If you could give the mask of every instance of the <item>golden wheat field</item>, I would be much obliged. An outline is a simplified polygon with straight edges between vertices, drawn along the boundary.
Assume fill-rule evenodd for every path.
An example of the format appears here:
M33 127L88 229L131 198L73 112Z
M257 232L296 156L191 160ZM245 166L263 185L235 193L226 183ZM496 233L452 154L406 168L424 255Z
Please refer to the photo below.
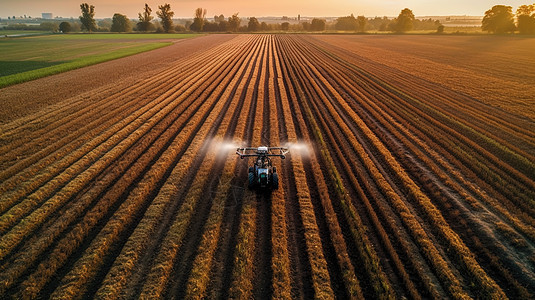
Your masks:
M91 298L110 299L185 298L418 299L443 298L526 299L535 297L535 38L483 36L213 35L186 40L165 48L1 89L0 160L0 294L8 298ZM274 160L280 175L280 188L268 192L247 189L248 161L235 156L236 146L289 146L290 152L285 160Z

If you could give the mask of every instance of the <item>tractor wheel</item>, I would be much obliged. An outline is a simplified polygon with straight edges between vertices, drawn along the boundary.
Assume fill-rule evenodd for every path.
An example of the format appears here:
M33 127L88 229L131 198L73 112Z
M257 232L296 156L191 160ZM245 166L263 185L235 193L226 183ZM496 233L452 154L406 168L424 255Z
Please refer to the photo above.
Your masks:
M249 189L252 189L254 186L255 181L254 183L254 177L255 177L253 172L249 172L248 175L248 185Z
M252 167L249 167L249 173L253 173L254 171L254 167L250 166Z
M275 167L273 167L273 173L276 173L277 172L277 168Z
M273 173L272 176L272 189L274 190L278 189L279 185L278 175L277 173Z

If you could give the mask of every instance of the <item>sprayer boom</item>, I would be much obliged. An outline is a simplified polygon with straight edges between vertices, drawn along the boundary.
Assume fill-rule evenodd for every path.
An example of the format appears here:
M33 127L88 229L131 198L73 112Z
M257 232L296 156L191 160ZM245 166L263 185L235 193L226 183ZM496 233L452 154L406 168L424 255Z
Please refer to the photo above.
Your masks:
M250 147L238 148L236 152L236 154L240 156L240 158L248 157L261 156L280 157L285 160L285 156L289 151L290 150L286 147L270 147L262 146L260 147Z

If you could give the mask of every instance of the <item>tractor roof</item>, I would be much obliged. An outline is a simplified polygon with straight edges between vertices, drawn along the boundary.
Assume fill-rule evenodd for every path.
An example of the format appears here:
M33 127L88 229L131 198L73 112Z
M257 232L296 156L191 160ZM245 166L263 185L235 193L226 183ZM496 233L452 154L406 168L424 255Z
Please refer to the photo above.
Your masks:
M264 146L260 146L259 148L258 146L257 152L260 153L268 153L268 147Z

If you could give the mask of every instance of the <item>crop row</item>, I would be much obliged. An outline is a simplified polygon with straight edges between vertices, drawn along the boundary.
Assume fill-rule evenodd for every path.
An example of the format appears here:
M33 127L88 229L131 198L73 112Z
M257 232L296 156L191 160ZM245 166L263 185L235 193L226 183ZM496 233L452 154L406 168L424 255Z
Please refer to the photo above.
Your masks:
M16 136L18 138L1 149L7 154L1 158L5 159L23 156L27 153L32 155L23 160L16 162L16 167L12 166L4 171L2 177L11 175L25 167L31 166L35 169L37 160L53 153L58 157L70 152L78 145L75 141L84 140L82 135L95 136L102 131L117 122L111 116L117 117L126 116L142 107L146 100L154 99L178 84L178 89L182 84L186 73L175 75L179 69L191 70L198 67L198 62L204 60L208 54L200 55L198 60L186 65L174 65L163 71L160 75L122 89L105 87L92 92L91 94L98 95L102 94L107 96L91 97L87 94L81 95L67 102L56 105L50 113L39 114L25 118L26 124L16 127L15 132L4 132L4 135ZM33 154L37 145L42 145L46 143L47 146L43 149L37 148L38 152ZM67 141L69 147L62 151L57 151L64 146ZM162 78L170 78L174 80L162 81ZM32 134L25 134L28 130Z
M271 35L238 35L217 46L201 50L149 73L133 83L119 82L114 86L105 86L2 126L0 171L0 294L18 298L237 298L348 298L352 299L439 298L532 298L535 279L533 274L535 229L531 151L520 143L533 144L534 136L519 119L509 120L496 109L477 115L479 105L462 94L403 75L389 68L311 36ZM246 189L248 162L234 156L235 146L289 146L290 153L285 160L272 159L280 175L279 189L265 192Z
M483 256L492 269L498 269L501 277L517 290L519 296L527 295L525 290L504 266L520 268L507 253L503 253L504 246L502 242L489 235L478 223L480 219L471 215L469 208L481 210L485 209L470 193L475 193L477 198L481 198L488 202L493 200L486 196L478 189L474 189L469 182L463 181L462 177L449 166L431 149L419 140L408 134L404 128L398 125L399 131L391 124L398 124L392 120L381 122L382 126L387 127L386 134L383 128L375 127L374 132L384 132L380 135L388 144L390 149L394 149L397 157L414 177L419 181L424 190L436 199L438 204L448 217L456 222L457 230L465 240L470 242L469 248L480 256L480 263ZM520 232L530 233L529 228L501 207L494 205ZM390 112L387 106L375 111L368 107L376 105L372 100L368 105L362 100L360 104L364 106L369 113L379 120L384 120L380 115ZM446 185L463 197L470 204L463 204L458 201L451 201L451 191L444 191L442 184ZM421 164L420 160L437 175L435 181L430 181L429 176L425 176L419 168ZM454 176L448 178L434 162L438 162L449 169ZM521 245L525 243L518 235L512 234L512 242ZM398 143L393 143L390 134L395 135L397 139L401 140L403 147ZM479 240L493 240L493 242L482 245ZM416 155L407 156L404 147ZM466 185L470 185L471 191L462 190ZM492 251L502 252L498 258ZM416 141L423 151L413 145ZM464 216L457 222L460 212ZM368 116L367 124L373 123ZM444 183L437 183L442 179ZM356 111L363 112L362 108ZM352 93L353 98L358 97ZM350 105L355 103L349 101ZM410 139L414 140L411 144ZM430 154L432 159L428 158Z
M382 165L386 166L390 165L394 174L398 174L398 178L409 191L414 190L408 194L417 201L416 203L422 208L424 215L426 214L432 220L432 224L442 236L447 240L451 238L448 246L456 248L461 254L453 259L459 259L469 271L479 275L474 276L480 281L481 290L485 290L489 293L499 292L499 288L484 274L475 260L470 260L471 254L466 254L468 251L459 239L439 217L437 220L437 210L432 205L423 193L421 193L394 159L389 156L389 153L376 138L371 131L367 131L367 126L349 109L345 108L345 113L348 113L351 118L351 122L357 122L359 130L372 142L370 142L381 155L374 154L375 159L385 156ZM441 277L450 281L449 287L452 294L462 293L461 285L452 284L457 281L450 272L444 263L440 266L441 257L439 253L432 254L432 248L428 247L429 242L424 242L421 238L421 233L413 235L422 243L420 248L431 252L428 255L430 261L434 263L436 269ZM399 198L398 193L393 190L383 180L382 188L386 190L388 197L391 201L397 198L395 206L403 212L402 200ZM380 179L381 176L372 161L367 159L364 153L364 147L359 150L361 156L364 160L366 167ZM358 150L361 145L357 143L351 142L352 131L358 133L343 125L345 122L351 126L347 118L344 123L342 118L337 123L342 125L341 130L345 132L354 148ZM328 99L332 97L339 97L336 91L327 84L324 84L324 91L329 89L330 93L322 96L312 98L314 99ZM334 119L341 118L337 116L337 109L327 103L327 108L331 113ZM404 216L407 223L411 224L414 233L418 232L416 225L416 221ZM294 65L308 65L314 71L313 66L309 63L305 61ZM345 103L340 97L335 103L343 107ZM315 75L321 78L320 73L312 74L308 76Z
M385 135L380 134L381 127L376 126L377 122L374 122L373 119L368 119L366 123L374 126L374 132L380 137L387 142L389 149L396 150L400 145L398 144L388 143L388 138L391 139L391 137L385 138ZM359 102L363 102L368 99L372 99L374 98L358 97L355 96L354 98L350 98L350 101L346 100L349 98L342 100L342 98L338 98L334 103L343 105L346 102L350 104L355 104L357 99ZM323 73L327 69L331 68L339 71L339 67L330 67L336 65L329 61L325 62L317 63L316 65ZM352 86L350 85L345 86L342 84L337 87L337 91L332 90L331 96L327 95L324 97L317 97L320 98L328 98L333 96L336 97L336 93L341 90L350 92ZM336 72L335 76L333 82L341 82L340 77L344 77L345 74L351 74L351 70L347 70L346 72ZM392 161L395 165L395 160L383 159L380 164L384 166L388 166ZM360 80L362 83L359 82L359 86L372 86L375 82L365 82L364 80ZM421 201L415 202L422 207L423 207L422 212L425 216L425 210L433 208L429 206L425 207ZM437 227L439 223L436 222L443 222L435 219L436 220L431 220L434 228L438 228ZM471 267L467 266L468 269L474 267L473 272L477 272L477 265L475 262ZM311 60L313 62L319 62L322 57L318 56ZM429 213L428 216L431 219L438 215L435 213ZM369 92L365 89L361 89L355 88L358 92L362 92L364 93ZM398 173L401 169L397 168L393 168L392 170L394 174ZM496 290L496 287L491 288L489 287L487 291L490 292ZM358 128L365 128L364 123L360 123ZM374 150L376 151L385 152L380 149L380 145ZM374 104L376 103L380 105L381 102L373 101L373 99L370 103ZM354 110L355 111L362 115L362 109ZM390 125L387 121L385 123L379 126L386 126ZM481 284L483 288L488 285L482 281ZM383 111L379 111L382 113L385 111L389 111L388 108L383 108ZM405 166L410 170L411 168L410 163ZM354 121L358 121L358 119L354 117L350 118ZM460 246L459 250L463 254L462 246ZM421 183L424 188L425 186L425 181ZM436 231L438 234L446 234L445 232L441 233ZM374 155L376 158L380 158L381 156ZM374 94L373 96L378 97L376 96L382 94ZM416 198L415 196L417 192L411 196ZM310 48L302 47L304 49L308 49ZM351 113L349 109L345 110ZM435 193L433 198L437 197ZM443 175L442 179L446 178ZM456 258L458 258L463 255L460 255ZM482 277L482 280L484 280L485 277ZM427 181L426 177L420 177L426 179ZM414 165L414 161L410 161L413 163ZM403 180L402 178L399 179ZM352 94L355 95L355 93ZM434 169L437 170L437 168Z
M251 298L253 294L254 286L253 286L255 262L255 235L258 230L256 220L259 214L256 202L256 196L253 191L246 191L243 197L239 223L234 251L234 257L232 261L232 277L229 290L229 297L238 298ZM254 109L247 116L251 125L252 135L250 141L246 139L241 139L253 145L260 145L263 131L263 120L267 117L263 115L265 100L265 92L263 83L266 79L267 49L269 49L271 43L270 39L266 37L263 42L261 55L262 59L258 61L258 65L254 77L258 79L254 84L254 89L251 89L247 98L251 98ZM244 113L238 118L243 119L245 115ZM239 138L236 142L240 143Z
M387 134L392 134L403 143L403 146L409 148L411 152L416 154L408 159L405 150L399 144L393 143L389 144L390 149L395 149L396 156L421 184L422 187L437 200L441 199L442 203L442 207L447 207L443 211L449 212L450 210L454 213L447 213L455 217L461 210L465 216L458 225L463 224L465 228L461 233L463 235L463 240L467 240L491 239L486 232L479 230L477 224L478 220L469 215L468 208L484 209L470 193L476 194L478 198L482 198L487 202L494 200L483 194L480 189L475 189L473 185L463 180L459 173L454 170L450 165L444 163L443 159L434 151L416 138L417 147L408 140L414 137L409 134L400 126L398 127L391 124L398 124L390 120L386 122L382 115L388 108L378 111L370 110L369 106L374 106L373 102L367 104L362 101L361 103L376 119L381 120L381 124L388 129ZM525 294L524 288L520 287L515 279L508 275L509 271L505 269L499 259L480 243L476 242L477 245L472 244L473 251L488 257L488 262L495 268L499 269L501 274L509 278L507 280L511 285L517 286L521 294ZM499 206L495 207L519 230L529 235L531 231L528 227L515 218L510 213ZM440 188L444 184L463 197L468 204L456 204L456 209L451 210L452 203L456 203L447 199L451 196L451 192L446 192ZM437 175L435 182L431 181L429 177L422 174L418 166L420 164L415 158L420 160ZM440 170L441 166L437 166L436 162L440 162L448 170L451 177L448 178L445 173ZM492 243L495 248L503 243L497 240ZM373 128L376 132L380 132L385 128ZM469 192L464 190L464 186L470 186ZM354 99L358 96L349 91ZM471 233L471 237L465 237L473 231L478 234ZM383 132L383 137L387 141L392 140L385 137ZM437 183L439 179L444 181L441 183ZM473 227L467 227L469 223ZM354 102L349 102L350 106Z
M230 182L236 170L237 160L227 158L225 153L219 153L219 160L226 160L222 174L218 177L219 182L215 194L209 216L204 226L205 227L201 242L198 248L198 253L193 264L193 268L187 284L185 293L187 298L201 299L206 297L206 291L210 277L210 269L213 263L222 225L223 217L227 198L230 197L231 190ZM245 139L247 123L253 121L239 116L249 115L252 102L257 101L260 96L260 92L255 100L253 96L253 89L247 89L246 87L252 84L249 80L261 80L264 74L259 75L265 62L265 48L267 47L266 38L262 38L258 43L257 52L252 54L256 56L255 62L244 76L247 80L242 80L239 85L233 102L239 103L239 98L243 98L245 102L241 106L241 113L238 109L231 118L238 123L233 133L229 132L223 136L223 132L215 137L216 142L220 142L227 138L232 140L234 145L238 144ZM248 298L246 291L251 292L250 285L246 282L251 280L251 275L242 277L238 275L234 282L239 282L239 289L241 297ZM238 236L238 242L236 248L236 257L239 257L239 263L247 264L251 262L251 258L245 254L241 254L239 250L250 249L254 249L248 245L241 245L242 239ZM254 123L262 122L262 116L255 114ZM252 198L251 195L245 195L244 201ZM240 266L235 266L234 270L243 270ZM245 269L249 272L252 269L250 265ZM230 296L233 297L233 290L231 286L230 292ZM255 223L246 225L254 227ZM247 209L247 203L244 203L245 209ZM255 233L254 229L248 233ZM257 109L263 106L257 105ZM244 231L240 230L238 234ZM246 274L246 271L240 274ZM258 81L254 85L258 85ZM227 122L231 122L230 118Z
M377 76L387 76L395 82L395 77L402 77L397 74L387 73L382 69L375 70L368 66L367 70L374 71L375 76L370 73L366 73L352 63L346 56L344 60L338 59L342 65L353 73L357 73L357 77L352 77L353 82L365 82L370 87L369 91L378 91L373 95L383 99L376 104L394 113L402 115L396 120L408 125L415 134L438 150L443 157L453 160L455 167L461 170L463 174L474 174L472 180L476 180L478 185L486 185L485 190L491 193L491 197L499 199L511 210L516 210L525 220L529 220L526 215L522 215L521 210L532 212L531 192L533 188L533 181L504 163L504 156L511 156L504 152L510 152L506 148L517 148L527 141L519 137L526 130L517 130L519 125L510 125L516 118L505 115L498 115L504 127L513 126L513 131L508 131L509 141L503 150L499 150L490 144L495 144L492 139L499 139L490 132L475 126L479 131L467 127L473 119L478 117L472 108L467 115L474 115L474 118L466 117L463 122L457 121L464 110L458 109L449 113L443 109L437 108L438 105L456 103L460 101L450 96L445 98L441 93L441 101L434 101L424 100L438 98L437 94L428 95L419 91L426 88L426 84L410 83L406 78L404 84L409 87L402 91L392 85L377 78ZM529 155L522 159L521 152L512 156L520 157L511 166L517 165L519 169L530 170ZM475 106L474 101L460 95L455 96L464 100L463 106ZM425 94L427 98L410 96L416 92ZM479 114L485 117L486 111L479 107ZM395 101L388 97L384 97L385 94L397 97ZM483 149L479 144L490 143ZM368 91L364 88L362 92Z
M394 111L391 106L383 104L383 101L372 101L371 94L365 90L360 90L357 95L353 92L354 97L362 96L362 100L368 101L367 105L381 108L367 109L375 117L379 114L386 115L391 121L384 121L381 126L390 128L386 131L380 127L375 126L374 131L381 132L382 138L387 142L390 149L398 149L399 155L399 159L404 163L406 168L412 171L418 163L417 160L424 160L427 167L430 167L440 180L446 185L457 191L473 208L480 210L488 209L493 212L497 211L517 230L528 237L532 237L532 228L521 222L517 217L518 215L523 216L516 207L506 203L505 205L486 195L486 193L462 176L470 172L466 171L463 175L442 158L448 156L448 152L441 148L435 145L434 149L438 150L443 157L442 157L434 150L417 138L410 134L408 130L398 123L407 121L401 117L394 121L391 116L398 118L397 113L404 110L413 111L405 108ZM437 182L429 184L429 178L423 174L418 174L414 173L414 177L421 181L421 186L426 187L433 186L437 187ZM404 150L401 146L410 148L415 155L411 157L401 154ZM393 138L387 136L393 134L404 141L402 144L389 142ZM401 131L405 137L404 139L397 131ZM349 104L355 106L355 102L348 101ZM467 210L462 206L457 207L461 210ZM418 147L411 146L411 143L415 143ZM439 166L434 166L434 162L438 162ZM395 127L391 125L394 124L398 129L389 129ZM360 113L363 109L355 110ZM441 168L448 170L444 173ZM419 128L426 128L421 124ZM484 200L479 204L477 200ZM412 131L416 131L416 128L411 128ZM430 155L432 159L425 157ZM428 138L425 142L430 143ZM360 102L366 105L365 101ZM485 234L483 231L478 234ZM435 130L432 134L436 135ZM499 200L503 199L502 195Z
M191 141L195 139L199 136L202 137L204 132L205 136L212 128L210 125L215 123L216 124L221 122L219 115L222 110L226 111L228 101L216 101L217 97L209 97L213 93L222 93L222 88L220 88L217 81L211 84L213 90L208 93L204 93L208 97L207 101L200 101L198 102L203 103L208 110L201 111L197 111L194 116L200 123L195 124L191 124L188 132L185 132L190 136L187 140ZM75 267L71 273L67 275L64 279L64 284L57 289L55 293L58 295L64 295L77 294L81 292L76 289L72 290L73 286L81 288L85 282L80 282L81 274L75 272L75 271L87 273L84 267L83 259L79 260L80 264L78 264L78 268ZM170 237L174 244L175 240L180 240L178 234L180 234L180 230L178 229L179 233L175 233L174 228L180 228L179 224L187 224L187 218L185 213L180 213L183 211L187 212L194 207L189 206L189 202L195 201L194 196L190 197L186 195L186 198L182 204L180 211L177 215L177 219L181 221L178 223L174 223L166 237L167 239L162 242L163 244L162 248L166 250L166 241ZM135 241L139 241L139 238L145 234L146 234L146 230L150 230L151 227L136 226L139 228L139 232L141 236L135 233L131 235L131 240ZM169 158L166 164L170 164L173 163L173 159L176 159L176 153L177 147L172 147L171 145L169 153ZM203 183L203 181L196 180L190 190L189 196L193 190L193 193L197 193L202 190L197 186ZM161 177L165 174L169 167L167 166L155 165L154 171L162 174ZM94 251L90 248L88 252L87 261L91 261L91 255L98 249L102 249L102 245L96 244L94 246ZM162 264L155 265L160 270L166 266L172 266L172 260L167 260ZM155 286L148 289L152 292L156 292L163 286L159 283L158 287ZM189 160L185 160L184 163L192 165L191 164L195 161L192 156L188 155ZM154 274L152 272L148 274L148 283L145 284L145 286L150 286L151 278L155 278L150 274ZM124 216L126 218L132 218L133 214L131 213L133 212L125 211ZM203 168L202 166L196 176L202 176L198 174L201 174L207 175L205 170L203 174ZM125 276L121 279L126 281L128 273L123 273L120 275ZM137 198L137 194L135 189L132 194L133 199ZM132 253L125 252L127 253L127 258L132 258ZM194 151L199 148L186 148L190 151ZM199 147L203 144L197 142L193 144ZM181 160L177 166L184 167L188 168L180 162ZM147 178L150 179L154 177L147 173ZM147 192L155 189L149 187L147 187ZM123 268L125 264L119 264L119 268ZM176 173L179 171L175 166L174 173ZM163 197L167 196L168 197L173 195L162 194ZM110 239L103 237L102 242ZM204 155L208 155L208 159L212 154L208 153ZM158 276L162 280L166 279L166 277L162 277ZM196 83L200 83L203 81L195 80ZM116 278L112 277L108 277L113 281ZM177 175L173 176L170 176L175 180ZM157 201L156 203L161 205L161 201ZM221 62L226 61L222 57ZM148 217L149 222L151 220L150 215ZM141 294L146 293L144 289ZM110 274L114 273L113 268ZM160 261L156 257L156 262ZM117 260L121 263L121 258ZM188 144L183 144L183 148L184 147ZM165 158L164 154L161 158ZM138 245L134 245L135 247L139 247ZM168 252L164 252L167 256ZM111 285L103 285L108 287ZM178 146L183 143L178 143ZM166 199L167 202L171 199ZM115 285L113 282L111 286ZM76 282L76 285L72 284ZM176 141L180 142L180 140ZM207 178L210 176L206 176Z
M340 266L340 274L336 274L342 277L344 281L347 295L351 297L361 298L363 297L357 276L356 277L355 268L350 260L346 244L336 214L333 209L331 197L327 194L328 190L325 180L321 172L317 159L314 156L311 160L312 167L310 171L318 178L316 181L318 191L321 198L321 204L327 219L325 221L328 227L332 244L336 253L336 258ZM344 212L349 212L344 217L351 220L352 225L351 230L354 237L360 237L364 239L358 243L368 244L363 231L355 233L363 228L357 217L350 212L352 208L348 207L344 207ZM345 194L337 185L338 196L340 203L345 204ZM381 281L384 286L378 287L376 286L379 290L385 288L387 292L389 288L386 281ZM304 130L305 141L309 142L309 139ZM299 125L303 126L304 122L301 117ZM368 266L370 262L366 261L364 266ZM379 271L379 277L383 276L378 269L374 271ZM378 283L375 280L372 284ZM295 102L292 104L297 107ZM336 172L334 169L330 170Z
M143 170L143 168L146 168L146 161L144 164L143 161L142 159L138 165L142 168L137 170ZM7 235L2 237L4 241L7 238L15 236L16 235L11 234L13 231L9 234ZM159 167L158 172L163 175L165 172L165 168L160 168ZM191 114L190 112L190 114L186 114L182 116L182 119L187 120ZM196 131L190 131L195 129L195 126L190 125L189 128L189 132L190 132L193 133ZM123 191L124 193L124 188L122 189L121 190L120 185L117 190L115 192L116 194L119 190L121 194ZM6 255L10 252L6 250L4 250L2 252L2 255ZM7 247L14 247L13 244L14 243L6 243L7 245ZM219 69L217 68L206 68L210 70L212 71L217 70ZM195 112L194 106L190 107L190 109L191 112ZM175 126L178 130L179 127L178 126L182 123L178 122L175 125ZM73 243L74 244L70 247L73 249L76 249L76 244ZM156 147L153 152L153 154L157 154L158 152ZM22 228L28 232L27 229L29 228L24 228L24 226L20 226L18 227ZM65 226L68 224L68 220L67 222L60 225L61 226ZM117 171L119 174L121 173L121 169L119 168L118 167ZM197 90L198 87L193 86L192 90ZM101 211L100 213L101 215L105 215L105 211ZM52 241L48 236L48 245ZM117 198L112 198L112 200L119 199L121 199L116 196L115 197ZM33 223L31 223L29 224L34 226L34 228L39 224L33 225ZM58 233L62 231L57 231L59 232L54 232L55 235L60 234ZM86 232L92 228L90 227L88 228L86 228ZM174 151L176 151L175 154L179 152L175 149L171 149ZM184 131L183 133L185 134L188 133L188 131ZM190 100L195 99L195 97L191 97ZM167 132L171 133L174 131L170 130ZM93 196L97 196L100 194L98 193L97 193ZM140 135L142 131L141 131L136 134ZM198 85L202 82L198 81L197 84ZM90 203L87 199L85 203ZM219 61L224 61L224 58L223 58ZM176 101L175 103L180 103L180 101ZM154 134L157 135L157 131L155 131ZM217 82L213 85L217 86ZM165 111L161 113L164 115ZM149 124L148 124L144 126L147 126L148 128ZM44 204L47 206L48 202ZM78 211L80 211L80 209L78 206ZM189 95L187 94L183 95L185 96ZM206 76L204 75L200 74L202 75L200 76ZM158 110L159 110L157 106L156 108ZM170 158L174 156L169 156ZM106 203L105 201L101 203ZM188 139L191 140L191 137ZM71 244L72 243L67 243L67 244ZM147 160L150 161L151 159ZM207 105L204 106L207 107ZM153 179L152 179L153 181L155 180ZM150 191L150 190L151 189L147 190ZM135 197L134 194L133 197ZM84 211L82 210L81 210L82 212ZM128 213L129 212L125 213L128 214ZM69 216L71 215L69 214L68 214ZM200 117L199 120L201 119ZM139 148L142 149L144 148ZM135 171L138 172L140 171ZM36 244L32 245L33 246ZM42 248L41 251L43 250Z
M169 255L176 255L178 249L174 246L176 241L180 241L183 237L188 226L188 222L192 217L198 204L199 198L204 191L202 187L211 178L208 175L212 166L211 163L207 163L203 162L198 172L194 181L193 185L189 190L174 219L181 222L174 222L162 242L161 248L166 250L161 250L152 268L154 273L148 273L148 281L141 292L142 294L149 292L154 293L163 292L165 287L167 278L159 275L157 270L166 270L173 267L173 256ZM221 86L217 90L215 95L220 95L213 98L226 99L218 102L218 111L228 111L234 104L230 103L232 99L231 95L232 89ZM235 87L238 83L247 65L245 62L235 66L237 72L240 76L233 77L232 81L228 84ZM225 121L228 125L228 119L231 117L229 113L225 114L225 119L221 119L217 111L213 113L214 122L217 118L219 123L223 122L219 131L223 132ZM215 154L211 151L205 153L208 156L203 159L213 162L215 158ZM211 127L204 127L200 130L206 134ZM140 247L135 243L128 243L134 247ZM220 106L225 102L229 103L224 106ZM204 147L210 146L209 141ZM130 256L132 255L127 252L122 252ZM131 237L136 238L136 233ZM115 286L112 282L109 286ZM117 265L120 269L122 264ZM200 176L199 172L203 172ZM173 248L172 252L169 248Z
M117 132L124 132L126 135L115 134L107 141L92 149L89 153L84 155L83 159L69 166L69 171L62 174L42 187L31 195L26 196L24 200L20 202L1 217L1 223L4 230L11 224L17 221L19 217L30 211L41 202L46 201L44 206L39 207L45 212L36 214L35 212L28 218L34 218L24 222L19 227L24 228L25 232L31 232L33 227L34 228L40 224L35 218L44 218L64 201L66 201L80 189L84 187L84 183L89 181L117 158L127 149L132 145L146 132L152 129L153 124L157 124L161 117L167 116L169 112L174 111L175 114L179 114L182 110L175 110L176 106L183 105L182 111L189 107L191 101L183 103L180 101L173 101L172 95L181 95L182 99L187 99L186 96L195 91L200 86L189 86L189 93L183 93L186 91L174 91L163 97L167 101L159 101L159 98L154 99L156 104L147 111L146 117L142 117L135 114L130 118L135 121L129 124L129 119L123 121L126 123L120 123L116 126L125 126ZM4 250L17 245L14 238L19 239L23 237L23 233L14 234L10 233L2 237L8 240L5 244ZM69 182L67 186L63 187L67 192L47 200L47 196L54 192L65 183ZM77 176L77 169L83 170L87 168L88 164L92 167ZM7 193L6 195L8 199L15 198L13 194ZM128 138L121 141L121 138L127 136L133 132ZM88 142L88 147L94 146L93 142ZM27 221L31 226L24 226ZM12 232L17 233L16 227ZM114 147L112 152L109 147ZM77 181L71 178L77 177ZM103 157L101 153L106 153ZM72 155L77 156L76 152ZM54 205L51 203L59 203Z

